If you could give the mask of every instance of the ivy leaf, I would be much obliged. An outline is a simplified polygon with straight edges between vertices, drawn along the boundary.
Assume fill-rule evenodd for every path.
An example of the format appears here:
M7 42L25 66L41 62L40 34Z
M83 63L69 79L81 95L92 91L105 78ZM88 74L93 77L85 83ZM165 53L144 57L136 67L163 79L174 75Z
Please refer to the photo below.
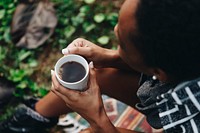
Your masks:
M12 3L7 6L10 8L14 8L14 3Z
M39 87L38 86L35 82L31 81L29 81L29 86L32 92L33 92L37 91Z
M117 50L117 46L112 46L112 48L110 49Z
M88 23L84 23L83 26L84 31L87 33L94 29L95 29L96 25L94 24Z
M64 34L66 37L67 38L71 37L74 32L76 31L75 27L71 26L67 26L69 27L65 28Z
M6 11L4 10L6 9L2 9L1 11L0 9L0 18L1 20L4 16Z
M38 64L37 60L33 59L29 59L29 62L28 63L30 67L36 67Z
M71 19L73 26L76 26L74 27L78 26L78 25L83 23L84 22L84 18L85 17L81 16L85 14L81 13L76 16L71 18Z
M17 86L17 88L24 89L28 86L28 84L27 80L24 80L20 82Z
M110 21L111 25L115 26L117 24L118 18L118 14L113 12L114 13L109 13L107 17L107 20Z
M96 1L94 0L84 0L85 3L90 4L94 3Z
M94 17L94 21L98 23L100 23L104 21L105 19L105 15L102 13L98 13L100 14L96 14Z
M8 43L11 42L10 33L10 28L8 28L10 27L6 28L3 36L4 40Z
M67 40L64 39L60 39L58 40L59 44L67 44Z
M103 36L99 38L98 39L97 41L101 44L104 45L108 44L109 41L109 37L107 36Z
M40 95L43 96L45 96L49 91L47 89L41 88L38 90Z
M82 6L79 11L82 13L88 13L90 10L90 6L86 5L84 6Z
M23 50L19 52L18 57L19 61L23 61L25 59L32 54L30 53L32 52L28 51L27 52Z
M8 72L10 72L10 76L9 79L15 82L17 82L21 81L26 74L24 70L20 70L18 69L16 70L12 69Z

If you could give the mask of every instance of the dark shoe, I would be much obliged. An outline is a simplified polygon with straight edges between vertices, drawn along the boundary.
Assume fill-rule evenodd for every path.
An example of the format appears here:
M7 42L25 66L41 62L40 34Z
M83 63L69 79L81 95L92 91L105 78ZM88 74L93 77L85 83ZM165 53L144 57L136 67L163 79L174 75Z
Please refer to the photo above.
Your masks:
M13 93L15 89L14 83L13 83L5 78L4 77L0 77L0 109L1 109L12 99L13 95Z
M37 131L39 131L50 128L56 125L58 121L58 118L46 118L42 116L38 113L36 112L32 109L23 104L24 105L19 105L19 106L16 111L11 118L1 123L0 124L0 133L34 133Z
M35 110L35 104L41 99L34 97L30 96L28 97L24 97L21 102L32 109Z

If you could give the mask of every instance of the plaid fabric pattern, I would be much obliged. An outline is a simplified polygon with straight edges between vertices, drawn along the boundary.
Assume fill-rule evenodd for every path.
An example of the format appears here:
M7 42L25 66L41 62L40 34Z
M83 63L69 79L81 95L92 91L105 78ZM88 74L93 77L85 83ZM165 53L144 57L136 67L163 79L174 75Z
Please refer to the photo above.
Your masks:
M159 114L160 119L163 126L164 131L168 133L175 133L173 132L182 133L180 132L187 133L199 133L200 131L200 82L200 78L194 80L182 83L173 89L169 90L168 92L157 97L158 101L157 103Z

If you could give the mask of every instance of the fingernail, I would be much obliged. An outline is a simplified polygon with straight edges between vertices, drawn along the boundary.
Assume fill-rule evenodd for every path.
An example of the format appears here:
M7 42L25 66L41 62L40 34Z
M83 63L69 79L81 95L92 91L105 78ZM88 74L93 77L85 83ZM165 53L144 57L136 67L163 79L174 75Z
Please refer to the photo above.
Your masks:
M51 75L55 74L54 73L53 69L52 71L51 69Z
M89 64L90 68L94 68L94 65L92 60Z
M62 54L68 54L69 52L70 51L66 48L64 49L62 49Z
M53 89L54 87L53 82L51 86Z

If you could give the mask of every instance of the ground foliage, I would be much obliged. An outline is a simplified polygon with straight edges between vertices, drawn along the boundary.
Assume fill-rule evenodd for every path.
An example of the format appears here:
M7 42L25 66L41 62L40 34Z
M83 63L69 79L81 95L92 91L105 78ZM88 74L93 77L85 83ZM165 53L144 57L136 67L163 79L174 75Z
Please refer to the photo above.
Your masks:
M32 95L32 96L41 97L45 96L48 92L51 85L51 80L50 71L54 66L56 61L62 56L61 49L65 48L71 41L79 37L85 38L103 47L109 48L116 49L116 39L114 35L113 29L117 21L119 8L123 0L114 0L110 1L104 0L51 0L54 4L58 21L54 34L41 46L39 48L31 50L23 48L17 48L11 40L10 31L10 27L12 19L13 14L18 3L18 0L1 0L0 3L0 76L12 81L16 86L15 94L14 92L15 97L24 97Z

